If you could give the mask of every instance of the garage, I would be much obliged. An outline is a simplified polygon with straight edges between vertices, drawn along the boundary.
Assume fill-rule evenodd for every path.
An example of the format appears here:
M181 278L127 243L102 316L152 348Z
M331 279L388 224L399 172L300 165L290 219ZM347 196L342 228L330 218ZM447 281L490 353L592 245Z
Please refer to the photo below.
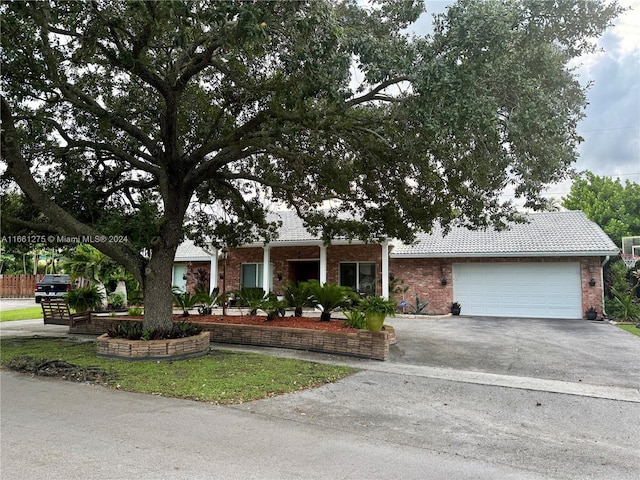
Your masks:
M580 280L580 264L576 262L555 262L521 263L511 262L489 263L453 263L453 298L462 305L463 314L468 315L512 317L582 319L582 294Z

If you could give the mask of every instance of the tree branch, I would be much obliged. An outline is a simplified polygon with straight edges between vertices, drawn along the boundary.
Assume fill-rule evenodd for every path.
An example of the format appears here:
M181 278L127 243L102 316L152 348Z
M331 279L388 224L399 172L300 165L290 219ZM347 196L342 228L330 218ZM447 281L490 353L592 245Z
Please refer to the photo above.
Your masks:
M30 197L34 203L49 219L55 219L56 223L55 228L58 233L70 235L86 235L98 237L101 233L90 225L81 222L51 200L49 196L34 179L27 163L20 151L19 135L16 130L11 108L4 96L0 95L0 113L1 117L0 142L0 154L7 164L7 172L18 184L24 193ZM127 268L139 279L143 279L145 260L143 256L126 243L101 243L95 246L104 253Z
M385 95L380 95L380 92L389 87L406 81L409 82L413 79L408 76L401 76L392 78L382 83L374 88L369 92L359 97L355 97L345 103L346 107L351 107L363 104L364 103L375 100L390 101L399 101L398 99Z

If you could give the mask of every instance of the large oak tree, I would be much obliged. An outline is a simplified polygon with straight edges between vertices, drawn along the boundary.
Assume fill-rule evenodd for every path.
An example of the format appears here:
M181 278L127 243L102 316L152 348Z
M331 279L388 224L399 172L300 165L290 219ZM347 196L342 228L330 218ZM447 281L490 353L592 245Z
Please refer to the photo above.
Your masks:
M167 326L171 315L171 269L176 248L187 233L218 245L233 245L251 238L269 238L275 229L266 221L265 210L273 202L292 208L327 240L338 234L371 240L383 236L410 239L416 229L429 230L434 221L474 226L499 225L516 214L513 205L499 201L499 193L510 186L533 207L545 185L563 178L576 156L576 125L583 114L586 94L568 65L572 59L594 48L592 42L619 12L619 6L594 0L462 0L436 19L434 34L422 38L405 33L423 11L422 1L398 0L362 3L352 0L268 1L60 1L2 2L2 151L5 181L15 182L43 214L34 226L69 235L109 235L144 224L135 241L95 243L97 248L127 268L144 286L146 326Z

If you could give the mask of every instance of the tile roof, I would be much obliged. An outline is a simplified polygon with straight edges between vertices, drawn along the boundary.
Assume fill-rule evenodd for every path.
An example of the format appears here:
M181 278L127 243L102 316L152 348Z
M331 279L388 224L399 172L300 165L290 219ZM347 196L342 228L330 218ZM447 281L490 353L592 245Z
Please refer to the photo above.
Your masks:
M320 236L309 233L305 228L302 221L293 210L285 210L283 211L271 212L267 218L271 221L281 221L282 225L278 231L279 236L270 243L274 244L292 242L298 242L302 243L307 242L316 242L321 240Z
M208 252L204 249L195 245L192 240L186 239L178 247L175 257L174 261L178 262L195 261L210 261L212 254Z
M500 256L547 256L616 255L619 249L597 224L589 220L582 211L562 211L531 213L527 215L529 222L522 224L512 224L510 228L500 231L491 228L484 230L472 230L462 227L455 227L445 236L437 223L431 233L419 233L414 244L404 244L398 240L392 241L391 257L477 257ZM276 246L283 243L318 243L320 238L311 234L304 228L302 220L292 211L282 211L274 213L282 222L278 238L271 243Z
M499 232L491 228L484 230L471 230L456 226L445 237L440 226L436 225L430 234L422 233L417 235L416 242L410 246L396 241L390 257L477 257L500 256L553 256L616 255L619 249L597 224L589 220L582 211L562 211L531 213L527 215L529 222L522 224L512 224L510 228Z

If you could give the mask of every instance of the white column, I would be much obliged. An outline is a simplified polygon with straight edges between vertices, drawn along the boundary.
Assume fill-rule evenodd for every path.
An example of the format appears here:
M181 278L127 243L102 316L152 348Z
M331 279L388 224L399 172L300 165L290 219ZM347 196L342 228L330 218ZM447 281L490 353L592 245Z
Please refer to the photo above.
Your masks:
M382 250L382 297L389 300L389 245L387 239L381 244Z
M209 293L211 293L217 286L219 274L218 273L218 257L219 253L217 248L212 250L212 254L210 258L210 276Z
M266 244L263 248L263 289L265 293L269 293L270 289L271 280L270 275L270 246Z
M320 245L320 251L319 280L320 284L325 284L327 281L327 247L324 245Z

